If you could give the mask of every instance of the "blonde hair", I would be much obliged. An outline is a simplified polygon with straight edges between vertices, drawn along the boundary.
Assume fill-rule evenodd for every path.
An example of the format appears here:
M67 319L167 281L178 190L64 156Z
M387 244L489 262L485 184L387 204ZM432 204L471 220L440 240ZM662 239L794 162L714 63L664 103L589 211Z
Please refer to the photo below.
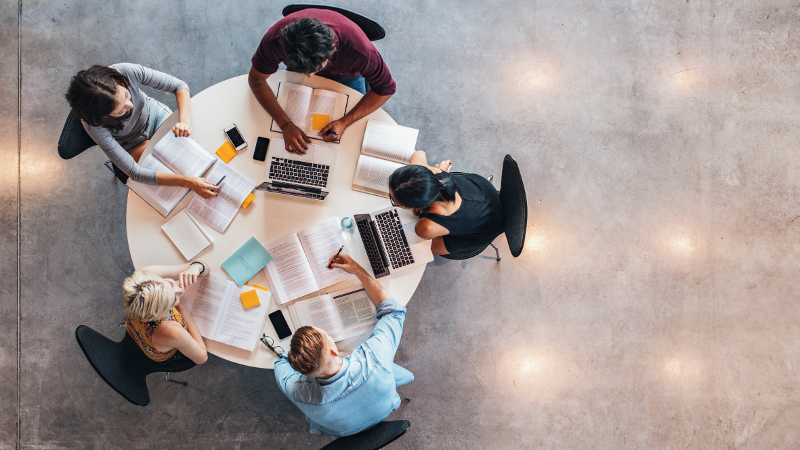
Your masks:
M145 322L160 320L168 314L173 302L173 296L165 287L161 277L151 272L143 270L137 270L128 278L124 281L123 285L126 313L128 317Z

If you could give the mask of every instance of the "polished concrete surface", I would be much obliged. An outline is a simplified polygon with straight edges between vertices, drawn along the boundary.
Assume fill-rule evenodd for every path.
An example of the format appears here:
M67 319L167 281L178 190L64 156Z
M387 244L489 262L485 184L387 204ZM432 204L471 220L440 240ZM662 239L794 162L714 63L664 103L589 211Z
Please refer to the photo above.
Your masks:
M515 260L501 237L502 260L434 261L409 305L404 336L396 361L415 373L416 380L399 391L413 400L389 417L411 420L411 430L389 448L430 449L800 448L800 339L800 276L800 160L795 154L800 143L800 34L796 33L800 12L795 2L660 1L341 1L335 3L377 19L387 30L387 38L377 43L400 87L385 108L399 123L421 129L418 145L436 160L452 158L456 170L499 175L502 157L509 152L521 163L530 207L527 249ZM217 358L180 376L191 384L187 389L150 376L151 404L143 409L128 404L98 378L81 354L72 333L82 323L118 340L123 313L119 284L133 270L125 233L125 189L102 167L103 155L96 149L67 162L56 156L56 144L68 107L62 96L72 74L95 63L138 62L186 79L194 93L249 69L249 59L265 29L279 18L283 3L176 1L21 1L21 162L17 163L18 2L0 2L0 252L0 449L129 448L314 449L331 439L309 434L303 415L277 391L272 371L241 367ZM21 219L20 294L17 298L17 219ZM21 209L17 211L17 170L21 172ZM21 307L20 346L17 350L17 301ZM174 97L155 95L175 107ZM20 405L16 397L19 368Z

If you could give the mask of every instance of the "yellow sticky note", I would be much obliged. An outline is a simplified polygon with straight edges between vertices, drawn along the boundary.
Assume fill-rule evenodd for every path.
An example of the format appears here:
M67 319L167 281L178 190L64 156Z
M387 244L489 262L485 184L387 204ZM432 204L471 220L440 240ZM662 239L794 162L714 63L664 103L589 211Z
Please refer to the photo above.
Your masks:
M252 201L253 201L255 197L253 193L250 193L243 203L242 206L242 208L247 208Z
M230 162L238 153L230 142L226 141L225 143L216 150L216 153L226 164Z
M323 114L312 114L312 130L320 130L326 126L330 121L330 116Z
M265 291L269 291L269 289L267 289L267 288L256 285L252 285L252 287Z
M260 302L257 294L254 289L246 292L243 292L240 296L244 309L248 309L252 307L260 305Z

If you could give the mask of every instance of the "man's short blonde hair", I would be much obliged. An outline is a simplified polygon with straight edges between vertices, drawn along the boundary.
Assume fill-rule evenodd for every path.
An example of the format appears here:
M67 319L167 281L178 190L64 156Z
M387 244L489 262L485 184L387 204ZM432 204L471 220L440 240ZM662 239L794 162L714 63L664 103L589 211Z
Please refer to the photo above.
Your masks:
M290 351L286 357L292 368L304 375L310 376L321 368L323 360L323 353L327 341L324 335L310 326L304 326L297 329L293 335L290 346Z
M174 300L172 293L167 290L163 283L163 278L151 272L143 270L137 270L128 278L124 281L123 285L126 313L128 317L145 322L156 321L166 317Z

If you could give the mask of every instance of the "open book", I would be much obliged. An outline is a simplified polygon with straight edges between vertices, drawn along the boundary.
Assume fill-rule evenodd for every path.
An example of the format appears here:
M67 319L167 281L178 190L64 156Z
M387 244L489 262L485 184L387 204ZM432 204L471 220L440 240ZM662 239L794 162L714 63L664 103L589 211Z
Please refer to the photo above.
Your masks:
M178 213L161 227L162 229L177 247L187 261L193 258L214 242L213 238L207 234L203 228L185 209Z
M196 194L186 209L196 217L204 221L221 233L225 231L250 193L255 189L256 183L228 165L220 163L215 166L205 178L212 184L217 184L225 176L224 180L220 185L217 196L209 199L205 199Z
M153 152L138 164L142 168L194 177L200 176L216 161L215 157L191 137L176 137L173 132L168 132L153 148ZM168 216L189 191L189 188L177 186L151 185L140 183L130 179L125 184L164 217Z
M419 130L370 119L367 124L359 158L351 189L380 196L388 196L389 192L388 181L390 175L398 168L408 164L412 155L415 151L416 142Z
M318 132L329 123L341 118L345 115L350 95L322 89L314 89L310 87L280 81L276 96L279 104L292 122L310 138L322 140ZM270 131L283 132L273 118Z
M332 218L314 226L268 243L265 247L274 258L263 269L278 306L346 280L352 279L353 276L340 269L327 269L329 258L343 246L342 253L352 254L343 235L338 219Z
M184 300L198 329L203 337L240 348L249 351L253 351L258 342L258 335L266 315L270 298L270 292L259 289L255 290L261 304L245 310L240 297L240 293L255 289L250 286L238 287L235 283L214 275L210 275L197 278L197 282L188 287L184 296Z
M375 315L376 309L363 288L359 286L297 302L288 306L288 310L293 323L296 327L307 326L313 326L325 330L336 342L360 335L373 329L377 321Z

